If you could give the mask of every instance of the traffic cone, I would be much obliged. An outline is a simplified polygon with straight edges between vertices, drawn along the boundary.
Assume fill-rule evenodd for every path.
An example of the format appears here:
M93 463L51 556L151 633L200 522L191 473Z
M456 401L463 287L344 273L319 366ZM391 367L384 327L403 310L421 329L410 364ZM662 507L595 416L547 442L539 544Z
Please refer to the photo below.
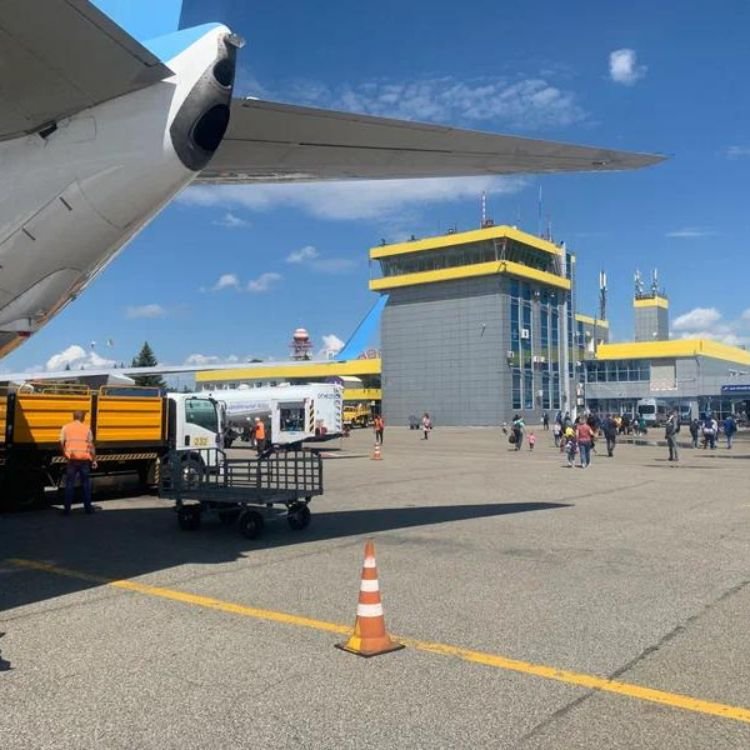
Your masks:
M365 552L354 632L347 642L335 645L339 649L363 656L369 657L394 651L404 648L403 644L393 641L386 630L380 593L373 541L366 541Z
M371 456L371 460L382 460L381 447L379 443L374 444L374 448L373 452Z

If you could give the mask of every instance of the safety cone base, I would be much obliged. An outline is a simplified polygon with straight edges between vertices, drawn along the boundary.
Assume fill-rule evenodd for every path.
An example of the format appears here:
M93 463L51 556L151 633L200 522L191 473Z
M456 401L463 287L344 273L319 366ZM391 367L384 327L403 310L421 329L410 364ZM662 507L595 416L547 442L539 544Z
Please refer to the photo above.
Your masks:
M405 645L392 640L389 644L381 646L377 650L369 651L364 651L355 643L351 642L356 639L353 638L343 643L335 644L335 647L343 651L367 658L404 649Z

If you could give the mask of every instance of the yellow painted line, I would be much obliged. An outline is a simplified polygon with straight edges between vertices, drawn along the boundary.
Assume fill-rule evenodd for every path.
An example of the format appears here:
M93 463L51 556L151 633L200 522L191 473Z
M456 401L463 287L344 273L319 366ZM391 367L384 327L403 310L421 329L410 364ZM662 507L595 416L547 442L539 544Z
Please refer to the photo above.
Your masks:
M405 645L416 650L455 658L485 666L538 677L592 690L611 693L639 700L750 724L750 709L696 698L587 674L509 658L503 656L440 643L408 638L395 638ZM13 566L55 574L109 586L115 588L246 617L343 635L349 635L353 629L348 626L292 614L242 605L213 598L127 580L114 580L38 561L14 558L4 561Z

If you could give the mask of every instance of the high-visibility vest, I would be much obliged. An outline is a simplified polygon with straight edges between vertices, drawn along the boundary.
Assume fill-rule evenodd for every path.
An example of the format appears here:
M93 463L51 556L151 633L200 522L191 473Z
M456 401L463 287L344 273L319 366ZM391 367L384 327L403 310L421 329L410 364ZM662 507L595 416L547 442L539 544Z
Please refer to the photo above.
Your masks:
M265 434L265 425L262 421L257 423L256 422L255 435L256 440L265 440L266 435Z
M63 427L63 435L64 455L69 460L92 460L93 458L90 447L90 427L82 422L74 420Z

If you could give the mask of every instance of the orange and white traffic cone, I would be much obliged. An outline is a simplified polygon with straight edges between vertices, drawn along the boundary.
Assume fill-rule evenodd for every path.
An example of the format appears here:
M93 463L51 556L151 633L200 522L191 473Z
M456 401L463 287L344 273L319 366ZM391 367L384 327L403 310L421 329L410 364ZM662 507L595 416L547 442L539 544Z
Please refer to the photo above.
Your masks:
M345 643L337 644L336 647L361 656L368 657L386 653L404 648L404 645L392 640L386 630L383 609L380 595L377 569L375 560L374 545L373 541L366 541L365 554L362 572L357 614L353 634Z
M371 460L382 460L381 447L379 443L376 443L374 446L373 452L371 456Z

